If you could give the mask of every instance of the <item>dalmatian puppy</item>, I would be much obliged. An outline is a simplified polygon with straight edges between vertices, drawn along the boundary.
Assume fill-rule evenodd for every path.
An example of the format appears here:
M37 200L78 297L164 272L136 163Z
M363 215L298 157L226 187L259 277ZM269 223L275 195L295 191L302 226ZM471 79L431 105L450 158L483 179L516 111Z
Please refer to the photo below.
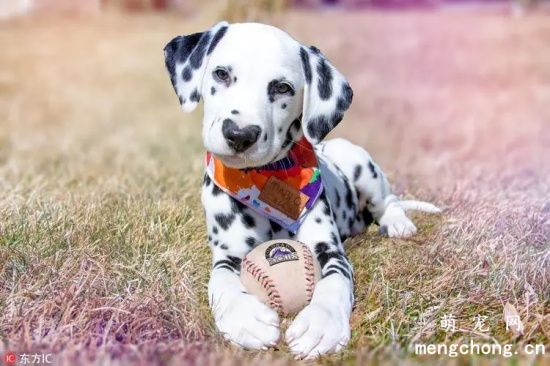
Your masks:
M324 190L297 231L293 233L252 210L223 191L205 174L202 195L213 264L208 289L209 299L217 328L232 343L248 349L265 349L275 346L282 336L298 358L312 358L325 353L339 352L350 340L350 315L353 303L353 271L342 244L346 238L362 232L372 221L380 225L380 233L390 237L409 237L416 232L415 226L405 214L409 208L438 213L436 206L420 201L401 201L391 193L389 183L381 169L364 149L343 139L336 139L323 142L324 137L341 121L352 100L352 89L344 77L317 48L304 46L278 28L258 23L229 24L222 21L207 31L174 38L164 48L166 66L172 83L184 111L193 111L202 97L204 104L202 137L205 148L227 166L243 170L266 165L284 158L294 144L304 137L312 144L319 162ZM322 277L316 286L310 304L298 313L284 335L280 335L280 320L277 313L246 292L239 278L241 259L258 244L275 238L291 238L305 243L317 257L322 269Z

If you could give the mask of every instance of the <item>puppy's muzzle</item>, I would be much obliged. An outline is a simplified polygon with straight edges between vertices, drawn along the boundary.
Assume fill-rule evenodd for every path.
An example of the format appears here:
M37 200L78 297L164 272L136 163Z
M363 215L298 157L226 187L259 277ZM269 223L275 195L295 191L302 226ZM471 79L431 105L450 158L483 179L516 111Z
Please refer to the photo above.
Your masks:
M237 153L243 152L250 148L258 139L261 132L261 128L256 125L249 125L243 128L239 128L237 124L233 120L229 119L224 119L222 127L222 132L227 142L228 146L232 149Z

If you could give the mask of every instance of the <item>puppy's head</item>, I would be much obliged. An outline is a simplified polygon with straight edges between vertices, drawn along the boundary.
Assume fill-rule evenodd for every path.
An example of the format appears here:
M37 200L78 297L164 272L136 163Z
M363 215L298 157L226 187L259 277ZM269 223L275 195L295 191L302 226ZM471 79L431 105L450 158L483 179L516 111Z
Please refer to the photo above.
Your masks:
M229 24L222 21L207 31L174 38L164 48L166 66L176 93L184 111L193 111L202 97L204 101L204 111L202 135L205 148L231 167L242 168L261 166L284 157L294 142L304 135L313 144L320 142L341 120L352 101L352 90L346 80L322 54L317 48L304 46L279 29L268 25L253 23Z

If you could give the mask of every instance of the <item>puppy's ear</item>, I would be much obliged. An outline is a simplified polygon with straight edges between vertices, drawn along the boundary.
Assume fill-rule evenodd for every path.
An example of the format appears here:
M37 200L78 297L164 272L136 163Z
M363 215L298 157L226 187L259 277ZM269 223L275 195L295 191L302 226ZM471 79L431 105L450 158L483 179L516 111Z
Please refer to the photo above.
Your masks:
M349 84L344 77L325 57L317 48L300 46L300 54L305 82L304 92L303 107L302 125L305 136L312 144L317 144L342 120L344 113L349 107L352 101L353 92Z
M228 27L228 22L220 22L207 31L184 36L178 36L173 39L164 47L165 63L167 69L169 73L172 84L178 97L183 110L187 112L194 110L201 98L202 83L208 59L218 43L223 37Z

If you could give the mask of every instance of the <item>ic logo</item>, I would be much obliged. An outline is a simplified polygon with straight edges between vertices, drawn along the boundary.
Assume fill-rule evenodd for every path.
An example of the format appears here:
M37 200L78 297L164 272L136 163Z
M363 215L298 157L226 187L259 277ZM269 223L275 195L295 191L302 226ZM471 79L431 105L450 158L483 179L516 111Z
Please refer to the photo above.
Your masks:
M11 366L15 364L17 360L17 356L15 353L11 352L6 352L3 357L3 361L9 366Z

